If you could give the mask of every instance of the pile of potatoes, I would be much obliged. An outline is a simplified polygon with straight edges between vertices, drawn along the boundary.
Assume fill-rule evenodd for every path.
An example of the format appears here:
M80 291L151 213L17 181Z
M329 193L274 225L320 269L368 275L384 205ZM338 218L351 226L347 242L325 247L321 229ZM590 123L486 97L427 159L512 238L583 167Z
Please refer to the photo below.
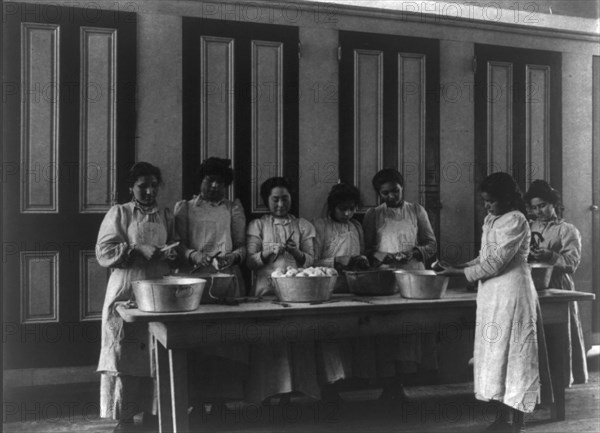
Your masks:
M303 277L336 276L338 275L337 271L333 268L327 267L317 267L299 268L295 268L289 265L285 270L279 269L275 270L270 276L275 278L282 277Z

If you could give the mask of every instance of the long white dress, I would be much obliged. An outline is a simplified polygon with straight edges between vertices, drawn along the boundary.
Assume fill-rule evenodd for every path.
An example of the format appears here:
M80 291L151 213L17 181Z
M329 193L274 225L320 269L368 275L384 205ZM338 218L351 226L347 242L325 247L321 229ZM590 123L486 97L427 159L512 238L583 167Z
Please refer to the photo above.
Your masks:
M542 234L544 240L540 242L540 248L545 248L552 251L552 256L548 262L555 266L551 278L550 287L563 290L576 290L572 276L579 266L581 255L581 235L577 228L561 219L556 218L547 222L537 221L530 222L531 230ZM565 366L567 383L586 383L588 379L588 374L585 345L578 303L574 301L569 304L569 330L568 335L569 343L567 349L569 363Z
M480 254L465 270L465 277L472 282L479 281L477 299L476 328L474 350L474 389L476 398L483 401L496 400L520 411L531 413L540 399L540 382L537 328L537 311L538 299L527 262L530 239L530 227L525 217L520 211L511 211L499 216L487 215L484 221Z
M147 325L141 324L125 323L115 310L115 302L133 300L132 281L144 279L159 278L169 273L169 265L159 258L148 260L139 255L132 253L134 243L162 246L172 241L173 219L168 209L160 209L156 207L149 211L145 211L133 202L121 205L113 206L107 213L100 227L96 247L96 255L99 265L113 269L107 287L102 313L102 335L100 356L97 371L102 373L101 382L100 415L104 418L125 419L142 411L150 413L154 410L153 364Z

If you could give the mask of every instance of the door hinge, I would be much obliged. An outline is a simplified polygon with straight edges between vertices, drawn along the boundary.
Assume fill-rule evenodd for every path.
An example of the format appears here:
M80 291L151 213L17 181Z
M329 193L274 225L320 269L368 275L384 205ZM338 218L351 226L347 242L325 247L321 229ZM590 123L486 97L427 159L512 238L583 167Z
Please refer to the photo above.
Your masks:
M338 62L341 61L342 57L342 47L340 46L338 46L337 56L338 60Z
M472 67L473 73L476 73L477 71L477 57L475 56L473 56L472 63Z
M302 57L303 51L302 47L302 43L300 42L298 42L298 58L301 59Z

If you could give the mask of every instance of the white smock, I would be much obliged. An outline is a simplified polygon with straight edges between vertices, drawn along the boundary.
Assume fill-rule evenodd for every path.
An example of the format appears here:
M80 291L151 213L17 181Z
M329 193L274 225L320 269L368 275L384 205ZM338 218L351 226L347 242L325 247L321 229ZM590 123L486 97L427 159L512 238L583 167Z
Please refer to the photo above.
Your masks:
M474 389L476 398L483 401L496 400L521 412L531 413L540 399L540 380L538 356L538 342L536 328L538 299L527 261L530 239L530 228L524 215L518 211L511 211L499 216L487 215L484 221L480 254L465 270L465 276L470 282L479 281L477 297L476 328L474 348Z
M173 219L168 209L160 209L156 207L146 211L133 202L113 206L107 213L100 227L96 247L96 256L100 266L112 268L107 288L102 313L102 335L100 356L97 371L102 373L101 388L101 417L120 419L129 417L140 411L148 411L152 409L154 391L152 389L153 363L147 324L133 323L125 323L115 310L115 302L134 300L131 282L137 280L159 278L169 273L169 264L160 258L146 259L138 254L132 254L134 244L145 244L160 247L171 241L172 225ZM143 385L138 378L149 378Z
M557 218L548 221L534 221L530 223L532 231L539 232L545 239L539 243L540 248L548 249L553 252L548 262L554 266L550 284L551 288L563 290L575 290L573 276L579 265L581 257L581 234L577 228L561 219ZM568 354L565 369L566 382L570 385L574 383L586 383L588 379L588 372L583 329L577 300L569 303L569 310L568 337L569 343L566 349Z

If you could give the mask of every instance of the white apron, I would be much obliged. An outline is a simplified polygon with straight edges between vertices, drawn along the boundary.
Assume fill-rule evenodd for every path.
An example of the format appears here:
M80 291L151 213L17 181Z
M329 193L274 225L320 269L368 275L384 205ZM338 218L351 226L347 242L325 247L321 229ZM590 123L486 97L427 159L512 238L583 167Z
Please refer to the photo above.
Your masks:
M207 202L201 202L197 205L198 197L190 202L182 201L176 205L176 228L186 246L195 249L200 253L213 255L219 252L224 255L233 251L233 245L231 232L232 226L231 202L225 201L225 205L214 206ZM227 274L234 275L235 287L233 297L239 297L245 295L245 288L243 276L239 265L235 265L222 271ZM214 267L210 266L198 269L196 274L215 273ZM181 272L190 272L193 267L188 264L182 268ZM187 215L182 219L181 214Z
M413 248L417 245L418 233L418 225L416 219L413 221L410 217L401 219L389 217L389 213L396 214L396 208L387 208L385 214L378 215L377 227L377 239L378 251L389 253L393 253L412 252ZM414 270L425 269L423 262L412 258L409 262L401 264L391 264L383 265L384 268L388 267L399 269L403 269Z
M157 259L148 261L139 255L135 254L131 263L125 268L114 268L109 279L102 314L102 343L100 357L97 371L137 376L151 376L149 336L146 324L129 324L124 322L115 310L115 303L119 301L127 301L133 299L132 281L155 278L159 278L169 273L169 266L165 261ZM129 243L146 244L161 246L167 244L167 228L165 218L156 211L157 217L155 222L147 214L142 221L131 220L127 229L127 236Z

